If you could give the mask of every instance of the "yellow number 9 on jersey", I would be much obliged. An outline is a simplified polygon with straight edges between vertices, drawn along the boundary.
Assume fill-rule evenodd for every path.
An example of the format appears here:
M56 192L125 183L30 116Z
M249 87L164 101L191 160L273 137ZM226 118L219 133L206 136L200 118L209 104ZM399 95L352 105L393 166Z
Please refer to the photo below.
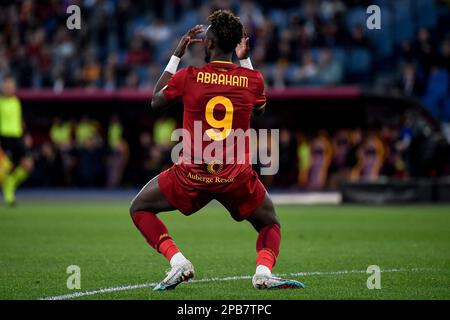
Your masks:
M212 140L219 141L223 140L231 133L234 108L231 100L223 96L216 96L208 101L205 111L205 117L208 124L215 129L210 129L206 130L206 133ZM225 115L223 119L217 120L214 116L214 109L219 103L225 107ZM217 129L223 129L220 131Z

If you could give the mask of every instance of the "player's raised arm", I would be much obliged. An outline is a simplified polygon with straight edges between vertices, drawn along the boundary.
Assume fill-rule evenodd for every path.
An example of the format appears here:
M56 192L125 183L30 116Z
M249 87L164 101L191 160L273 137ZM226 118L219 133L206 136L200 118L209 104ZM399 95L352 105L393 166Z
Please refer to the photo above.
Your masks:
M154 88L151 106L154 110L161 110L167 107L172 103L180 98L182 90L184 73L180 72L177 72L178 65L188 46L192 43L200 43L204 40L195 38L195 36L205 31L202 25L197 25L186 33L181 39L168 64L161 76L158 80ZM169 86L170 92L165 94L164 90Z
M241 40L241 42L237 45L235 50L237 58L238 58L241 66L253 70L253 67L249 55L250 51L249 38L245 32ZM258 116L263 114L265 110L266 102L264 85L264 81L261 76L261 85L258 86L257 101L253 109L252 115Z
M241 40L241 42L237 45L235 50L237 58L238 58L241 66L250 69L254 70L253 69L249 55L250 51L249 38L248 36L245 32L244 35Z

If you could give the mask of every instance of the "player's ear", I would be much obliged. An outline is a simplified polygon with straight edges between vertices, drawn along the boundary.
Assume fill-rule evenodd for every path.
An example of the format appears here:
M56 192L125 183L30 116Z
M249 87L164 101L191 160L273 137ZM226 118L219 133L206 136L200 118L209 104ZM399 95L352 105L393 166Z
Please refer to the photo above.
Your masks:
M207 39L206 46L209 51L213 49L214 49L215 45L214 46L214 41L211 39Z

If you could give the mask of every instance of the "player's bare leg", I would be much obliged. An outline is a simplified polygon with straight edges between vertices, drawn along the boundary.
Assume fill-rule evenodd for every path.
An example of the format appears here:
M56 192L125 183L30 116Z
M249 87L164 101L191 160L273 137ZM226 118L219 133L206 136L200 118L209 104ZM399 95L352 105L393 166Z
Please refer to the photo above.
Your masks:
M168 270L166 278L157 285L153 290L157 291L174 289L177 285L194 277L194 268L190 261L185 258L169 235L167 228L164 224L157 216L158 212L171 211L175 209L170 204L160 190L158 183L158 177L155 177L143 187L136 197L131 201L130 212L133 221L136 226L150 245L158 252L164 255L171 265L171 269Z
M272 276L272 269L275 265L279 252L281 238L280 225L279 220L277 216L272 201L266 192L266 196L261 204L251 216L247 219L259 234L256 245L257 254L256 271L252 279L253 285L256 289L277 289L300 288L304 288L304 285L300 282L293 280L283 279Z

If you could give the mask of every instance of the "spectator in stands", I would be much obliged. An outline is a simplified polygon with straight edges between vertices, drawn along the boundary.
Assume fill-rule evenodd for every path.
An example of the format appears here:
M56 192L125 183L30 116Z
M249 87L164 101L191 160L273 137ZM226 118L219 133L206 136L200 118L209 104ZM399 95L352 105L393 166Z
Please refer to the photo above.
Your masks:
M350 140L350 135L349 130L342 129L338 130L331 138L333 154L332 160L329 171L330 179L330 187L336 188L343 181L347 179L349 175L349 171L347 167L347 160L349 152L351 147Z
M76 126L75 131L75 137L77 146L78 172L77 178L79 179L79 183L84 186L99 186L102 182L104 174L104 159L102 147L103 143L99 132L100 128L98 123L85 115L81 119Z
M409 177L409 147L411 143L412 138L412 134L410 129L406 127L402 127L395 130L395 135L391 146L393 155L392 156L394 162L394 176L400 178L404 179Z
M161 162L164 169L168 168L172 162L171 157L172 146L176 143L170 139L173 131L177 128L177 123L175 119L167 117L162 117L157 120L154 124L153 131L153 138L154 146L151 150L152 154L158 152L162 155Z
M265 17L262 12L258 6L254 1L249 0L245 0L241 2L240 10L238 14L241 19L241 21L246 29L255 29L261 27L264 22Z
M25 49L23 46L19 46L14 57L13 65L16 72L17 83L19 87L31 87L33 84L34 70L31 59L30 60Z
M65 26L61 26L56 33L54 40L55 49L54 52L54 64L60 64L64 65L64 63L69 62L74 56L76 52L75 41L71 37L68 31Z
M291 33L291 44L294 51L295 49L294 56L296 60L300 60L302 52L311 48L313 39L313 31L307 27L306 22L298 16L295 16L291 18L290 24L288 29ZM273 41L276 43L277 38Z
M328 180L328 174L332 159L332 148L328 134L325 130L321 130L313 139L311 143L311 155L310 166L308 170L308 175L307 188L315 190L324 188Z
M44 187L60 186L64 184L64 177L60 174L63 170L63 165L62 160L60 155L54 147L50 142L44 142L39 148L39 152L36 153L35 165L35 169L30 180L33 181L37 181L39 186Z
M335 85L341 82L343 75L343 71L342 64L337 61L333 59L332 51L327 48L322 50L321 50L319 58L318 71L316 76L318 84L329 85Z
M450 87L442 107L442 127L447 140L450 144ZM441 48L441 65L447 70L447 74L450 75L450 37L447 37L443 42Z
M403 63L413 63L415 59L415 55L411 41L405 40L399 45L398 52L399 60Z
M424 97L422 98L423 102L433 116L437 119L441 119L445 101L449 91L449 75L446 69L442 68L435 61L431 66Z
M146 90L152 90L153 86L156 84L159 77L161 73L161 69L159 65L156 63L151 63L149 67L148 68L147 76L146 77L143 81L140 87Z
M74 156L74 148L72 136L73 136L74 122L72 121L63 121L61 118L57 117L53 119L51 128L50 129L50 139L58 154L61 159L64 182L66 185L70 185L72 181L72 177L74 168L76 162Z
M288 63L292 58L293 54L291 43L291 32L288 30L283 30L281 33L279 41L277 44L277 61L280 62L284 62Z
M361 128L357 128L350 130L349 137L350 148L348 151L346 162L346 168L350 168L351 169L357 165L358 159L358 151L360 148L363 142L363 132Z
M144 182L148 182L148 177L152 177L157 175L160 171L163 164L163 154L158 150L160 149L152 144L152 137L150 132L145 131L140 134L139 141L140 145L139 158L139 166L141 174L138 178L139 181Z
M127 51L125 59L125 63L130 67L134 67L139 66L146 64L150 62L150 57L149 50L145 49L143 40L141 37L135 36L132 41L130 47L131 48Z
M125 88L130 89L135 89L139 88L140 82L139 76L136 69L132 69L128 74L126 78L125 87Z
M345 37L342 32L338 23L336 20L332 19L323 23L320 32L316 37L314 44L317 47L335 47L344 43Z
M292 185L296 182L297 172L297 165L296 161L297 151L297 143L294 136L292 134L291 130L285 128L280 129L279 150L279 170L275 178L275 183L282 187L288 187Z
M447 71L450 75L450 40L449 36L442 42L441 49L441 53L440 51L441 57L441 64Z
M303 56L302 65L298 70L298 71L295 77L296 82L300 84L310 84L314 83L318 73L318 67L315 61L311 52L306 52Z
M370 48L370 44L368 39L365 34L362 26L358 24L359 25L354 25L351 30L350 45L351 47L358 48Z
M423 27L418 30L417 34L417 38L413 46L414 57L417 57L425 73L428 74L430 71L433 63L435 63L437 58L436 48L431 38L430 31L426 28Z
M104 71L102 82L102 86L106 91L111 92L115 91L115 90L117 87L117 80L116 75L113 68L109 67L107 68L105 68Z
M52 122L52 125L50 129L50 137L53 144L59 149L63 151L70 150L72 147L72 123L68 121L64 122L59 117L55 117Z
M410 175L411 171L412 156L415 157L415 154L411 150L411 146L414 136L412 128L412 117L405 114L403 114L400 119L399 130L399 136L396 142L396 149L401 153L405 163L407 172L407 175Z
M281 61L283 68L275 70L276 80L270 78L270 85L274 82L280 87L301 84L305 82L292 80L292 72L282 72L284 67L291 71L311 45L322 47L349 46L355 48L369 48L374 47L365 34L365 26L359 24L347 29L346 13L351 14L360 1L327 0L319 1L305 1L300 4L259 2L247 0L242 2L235 0L206 2L202 1L188 2L167 1L144 4L135 4L128 0L120 1L107 0L80 2L83 18L83 29L71 33L62 22L66 19L65 6L56 1L35 2L31 1L7 2L0 4L0 65L0 76L9 72L16 74L20 87L52 87L57 91L80 85L99 86L99 81L90 79L98 77L97 67L86 67L82 60L86 52L95 52L97 64L101 69L101 87L112 90L116 87L136 87L138 82L141 86L148 87L148 63L153 61L163 66L172 47L171 41L180 28L193 20L202 20L215 8L233 9L239 13L251 38L252 58L259 70L272 70L271 64ZM439 17L439 24L430 26L419 29L414 44L406 39L402 55L408 62L419 59L418 70L424 69L427 75L431 67L428 63L438 57L434 38L439 39L444 35L446 28L431 28L447 24L448 14L444 13ZM386 68L395 67L392 58L370 53L368 59L382 64ZM120 70L112 69L107 61L112 53L119 55ZM350 64L345 62L344 81L355 81ZM126 78L137 66L139 81L135 80L135 75ZM413 5L412 16L419 14ZM444 62L449 60L447 55L441 55ZM362 80L377 79L371 75ZM115 24L107 23L111 21L121 21ZM194 66L202 63L194 60ZM85 74L82 80L77 74ZM196 17L190 16L196 10ZM174 14L167 14L175 9ZM443 4L436 3L437 8Z
M99 133L99 124L94 120L90 118L85 114L81 119L76 126L75 131L75 137L78 148L89 148L93 146L99 146L101 143L101 139Z
M306 136L302 132L298 132L297 135L298 144L297 148L298 170L298 178L297 182L300 187L306 187L308 182L308 175L309 169L311 165L311 149L310 144Z
M442 122L450 140L450 114L450 99L448 91L450 51L450 39L444 38L448 28L442 28L450 21L447 11L442 11L436 24L422 27L419 20L409 23L406 31L416 32L416 37L393 37L393 44L386 40L386 45L400 47L401 66L397 56L377 54L377 32L369 33L364 25L354 25L355 20L351 20L354 6L372 4L368 1L320 0L297 3L290 1L243 1L234 0L196 1L192 2L171 0L141 4L125 0L104 0L100 1L78 1L83 13L82 30L68 31L65 25L67 3L55 1L3 1L0 5L0 77L11 72L16 75L20 86L34 88L52 87L57 92L77 86L100 87L110 92L120 88L149 89L154 85L177 39L177 33L193 21L205 21L213 8L231 8L240 14L250 36L252 61L255 67L264 74L268 86L280 89L295 85L332 85L341 83L360 82L354 73L361 72L360 67L354 71L353 54L340 59L340 52L363 51L363 60L374 66L374 72L367 71L363 62L362 73L367 76L367 84L382 76L390 79L385 82L393 85L406 96L421 97L433 114ZM170 121L164 124L156 123L154 129L155 141L146 146L146 172L159 171L167 161L167 152L158 155L159 150L167 150L170 143L166 140L174 126ZM66 159L66 150L71 150L73 142L68 143L66 123L58 120L50 133L57 152L61 154L67 183L74 174L70 169L76 158L71 151ZM318 155L312 156L311 140L302 136L297 147L298 169L301 183L306 186L312 157L316 161ZM389 161L395 165L402 156L408 168L408 135L399 130L388 143ZM366 139L362 148L362 129L349 131L347 159L345 169L356 166L358 159L356 150L369 150ZM77 127L78 150L88 150L87 155L97 152L105 156L98 124L94 134L97 143L80 143L80 137L88 131L81 120L81 129ZM196 50L202 50L200 46L191 48L194 54L187 53L184 63L199 66L204 62ZM341 162L343 151L335 139L341 140L341 133L333 139L334 161ZM48 146L37 148L40 160L54 159ZM109 146L119 144L110 142L109 134L117 137L118 127L113 120L107 132ZM421 13L412 5L411 12L413 17ZM388 9L397 17L398 9L392 6ZM314 150L322 150L315 143ZM436 6L441 6L441 2L434 2ZM440 67L433 67L438 62Z
M284 89L287 85L288 83L287 78L287 74L289 66L286 62L278 62L275 66L273 72L273 73L269 81L270 81L269 85L277 89Z
M2 43L2 36L0 33L0 82L1 80L0 85L3 85L3 80L6 75L10 73L10 68L8 63L8 59L6 55L6 50Z
M52 66L51 49L46 45L42 47L40 54L38 58L37 67L37 71L35 75L35 80L34 82L36 87L41 88L51 88L53 83L52 82Z
M118 188L121 184L125 168L128 162L129 155L129 151L128 144L123 137L123 127L118 115L116 114L111 117L108 129L108 140L109 152L107 162L107 188Z
M119 59L117 53L110 53L106 59L104 69L102 82L105 89L109 91L116 89L120 85L124 85L120 81L120 76L126 73L126 66L119 64Z
M84 86L93 88L97 86L100 78L100 73L101 71L99 63L95 57L93 53L89 53L86 58L86 59L85 63L81 69L81 80Z
M117 3L117 8L115 12L115 21L121 21L116 26L116 35L118 42L118 50L125 50L128 43L127 38L127 33L129 26L129 22L133 14L133 9L130 0L122 0Z
M169 40L171 36L171 30L164 20L160 18L156 18L151 24L144 28L139 33L146 39L150 41L153 45L158 46L165 42Z
M276 154L281 155L280 144L275 143L271 143L272 139L272 133L270 130L265 137L267 140L264 146L259 138L253 146L259 148L264 148L263 152L268 155L272 155ZM264 163L259 160L255 167L261 170L268 167L277 168L281 169L280 157L272 157L269 162L264 162ZM274 175L261 175L260 177L261 181L265 187L269 187L274 183L275 177ZM263 138L264 136L259 137ZM258 149L253 149L256 150Z
M368 135L365 140L360 147L357 152L357 162L356 166L352 169L351 176L351 180L356 181L376 181L379 177L381 170L383 166L386 154L385 149L381 140L376 133L372 131Z
M278 43L279 35L277 27L272 19L269 16L258 29L256 29L252 36L252 59L260 66L265 65L266 62L274 62L278 59L279 55L278 56L277 46L270 45L274 43ZM292 41L296 39L295 30L291 30L292 37ZM300 49L291 42L292 45L298 50Z
M341 15L345 12L346 8L344 1L340 0L332 0L330 1L322 1L320 5L320 9L321 15L324 19L324 20L328 21L333 19L337 16Z
M171 118L164 117L160 117L154 124L153 135L155 145L160 147L164 149L168 149L175 143L171 139L172 132L176 129L177 124L175 119Z
M412 97L417 97L423 94L423 82L421 78L417 73L417 67L412 63L405 63L402 68L401 77L398 81L398 85L397 86L402 95L409 97L414 96Z

